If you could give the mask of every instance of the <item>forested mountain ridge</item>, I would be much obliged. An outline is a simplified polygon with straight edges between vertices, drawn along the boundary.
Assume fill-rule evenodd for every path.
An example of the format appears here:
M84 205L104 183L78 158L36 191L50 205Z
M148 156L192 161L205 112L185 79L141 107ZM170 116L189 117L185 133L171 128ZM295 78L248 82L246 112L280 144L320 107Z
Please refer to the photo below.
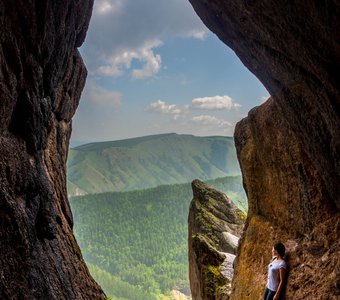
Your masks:
M181 135L170 133L109 142L92 143L76 147L69 150L67 165L68 191L69 196L118 191L128 191L149 188L167 184L173 184L189 182L195 179L207 180L230 175L240 175L240 170L236 155L233 138L220 136L200 137L189 135Z
M165 185L145 190L96 194L75 197L69 198L74 217L74 231L86 262L91 265L91 273L104 289L107 295L115 299L141 300L166 299L164 295L168 295L172 289L177 289L189 295L188 268L188 246L187 242L189 205L192 198L192 189L190 183L183 184ZM225 192L242 210L246 210L246 200L242 184L241 176L234 176L208 181L208 183Z

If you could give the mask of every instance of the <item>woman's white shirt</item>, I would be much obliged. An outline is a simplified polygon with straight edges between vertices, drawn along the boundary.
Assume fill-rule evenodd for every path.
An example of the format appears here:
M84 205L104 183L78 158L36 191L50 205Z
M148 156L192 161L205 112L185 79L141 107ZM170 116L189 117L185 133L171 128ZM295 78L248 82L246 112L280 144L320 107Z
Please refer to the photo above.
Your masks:
M277 291L280 281L280 274L279 270L282 268L286 269L287 265L285 261L283 260L273 260L268 266L268 278L267 285L268 289L269 289L273 291Z

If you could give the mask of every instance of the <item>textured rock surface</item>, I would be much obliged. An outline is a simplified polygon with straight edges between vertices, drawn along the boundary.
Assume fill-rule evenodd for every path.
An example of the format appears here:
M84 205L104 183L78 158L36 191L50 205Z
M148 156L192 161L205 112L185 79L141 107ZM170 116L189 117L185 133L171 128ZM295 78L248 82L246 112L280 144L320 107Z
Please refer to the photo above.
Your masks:
M197 300L222 299L226 300L229 296L232 276L233 276L233 263L236 253L238 238L242 232L245 216L224 194L198 180L192 182L193 193L194 197L190 205L188 222L189 226L188 243L189 241L189 268L190 286L192 295L192 299Z
M263 83L271 95L271 99L259 107L252 110L247 117L238 124L235 133L235 140L249 202L249 210L244 233L238 254L233 285L232 299L259 299L265 286L267 265L273 241L280 239L289 249L289 273L286 291L286 299L338 299L340 295L340 263L338 256L340 249L339 233L340 229L340 137L340 92L339 75L340 49L338 30L340 26L340 5L334 1L255 1L190 0L197 13L205 23L219 38L233 49L243 62Z
M72 232L72 217L67 198L65 165L71 126L71 119L77 106L86 76L86 70L77 49L84 40L93 5L93 0L76 1L72 0L48 1L0 0L0 172L0 299L105 299L104 295L100 288L90 276Z

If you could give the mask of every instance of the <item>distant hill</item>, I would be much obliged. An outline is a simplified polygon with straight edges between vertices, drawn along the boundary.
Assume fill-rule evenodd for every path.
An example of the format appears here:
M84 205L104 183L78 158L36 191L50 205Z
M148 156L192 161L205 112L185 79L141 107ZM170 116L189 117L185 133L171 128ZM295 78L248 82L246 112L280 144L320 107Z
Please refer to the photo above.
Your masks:
M117 141L90 143L70 149L67 164L68 192L69 196L116 191L129 191L154 187L165 184L173 184L189 182L196 178L205 180L232 175L239 175L240 171L236 155L233 138L220 136L200 137L171 133L165 134L148 136Z
M159 300L172 299L169 295L171 290L176 289L188 295L189 291L188 270L188 215L190 202L192 198L192 189L190 183L185 184L165 185L150 189L135 191L94 194L69 198L74 218L74 231L86 263L89 264L91 273L104 289L107 295L113 299L126 300ZM247 200L243 189L241 176L231 176L208 181L207 183L224 192L243 210L247 210Z

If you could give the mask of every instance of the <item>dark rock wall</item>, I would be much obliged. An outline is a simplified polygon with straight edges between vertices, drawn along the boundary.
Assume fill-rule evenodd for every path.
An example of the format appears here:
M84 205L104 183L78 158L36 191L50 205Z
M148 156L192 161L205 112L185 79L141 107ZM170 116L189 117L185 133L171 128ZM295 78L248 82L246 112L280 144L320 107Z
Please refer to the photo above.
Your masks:
M72 0L45 1L35 0L0 0L0 169L0 299L105 299L104 295L100 288L90 276L72 232L72 216L67 198L65 169L69 139L71 130L71 119L77 106L84 85L87 72L77 49L82 44L85 37L93 5L93 0L76 1Z
M270 251L274 241L280 240L286 244L289 252L289 272L286 291L286 299L337 299L340 295L340 264L337 256L340 250L339 238L340 226L340 86L339 82L340 48L338 31L340 27L340 5L335 1L255 1L190 0L197 13L208 27L225 43L232 48L246 66L260 79L271 95L271 99L249 113L248 117L239 122L235 131L235 140L249 202L249 212L243 237L239 249L233 286L232 299L258 299L265 286L267 264L270 259Z

